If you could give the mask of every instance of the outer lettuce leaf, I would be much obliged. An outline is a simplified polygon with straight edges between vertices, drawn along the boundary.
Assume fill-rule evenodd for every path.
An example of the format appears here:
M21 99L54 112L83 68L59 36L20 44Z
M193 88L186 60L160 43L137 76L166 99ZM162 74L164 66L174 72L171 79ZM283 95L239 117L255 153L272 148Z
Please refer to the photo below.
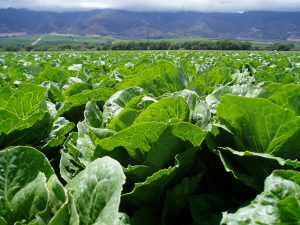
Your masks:
M130 163L139 164L144 164L158 168L162 168L174 159L175 155L182 151L182 141L186 141L191 142L192 146L199 147L207 134L198 127L188 123L180 123L172 125L167 125L166 123L156 122L147 122L134 125L124 130L119 132L114 136L97 141L97 146L94 157L100 157L106 155L116 158L125 165Z
M166 191L167 187L172 181L180 179L183 176L190 170L194 163L196 151L192 149L179 154L175 158L175 165L166 169L161 169L154 173L150 176L143 182L136 183L134 189L129 193L127 193L122 196L122 200L133 205L139 206L152 205L157 205L161 200L163 193Z
M132 217L130 219L130 224L133 225L142 225L140 224L147 225L160 224L160 219L157 215L159 214L158 210L154 207L141 207L140 209L136 211ZM147 218L146 220L144 219Z
M121 112L132 99L142 94L143 94L143 89L139 87L132 87L127 89L117 92L110 97L105 103L104 107L103 108L103 112L104 124L107 124Z
M64 101L64 97L60 86L59 84L52 81L44 81L44 82L40 84L48 89L47 93L48 97L51 102L56 103L62 102Z
M12 89L10 95L8 99L6 99L6 104L1 105L1 108L13 114L18 116L21 119L26 119L32 114L39 110L46 110L46 89L37 85L29 84L22 84L19 88L15 89Z
M189 107L187 103L182 97L176 98L167 97L161 99L157 102L152 104L136 118L133 124L135 124L134 125L139 123L155 121L159 122L163 122L167 123L172 121L170 120L179 121L188 121L189 119L189 114L190 112Z
M99 224L116 225L120 223L118 209L119 208L122 186L125 182L125 177L122 171L122 168L118 162L108 157L103 157L105 158L97 159L88 165L85 170L79 173L75 178L70 181L66 187L73 194L75 204L80 220L80 224Z
M102 139L96 142L97 146L94 156L99 157L106 155L114 156L121 162L127 161L127 163L133 160L136 164L140 164L144 161L147 154L151 149L154 143L158 142L160 137L165 131L167 129L168 125L164 123L154 122L149 122L147 123L139 124L129 127L129 128L119 132L113 136L109 138ZM123 147L126 151L121 150L123 149L118 149L118 147Z
M103 127L103 117L102 113L99 109L97 105L95 100L91 100L93 101L89 101L86 105L86 108L84 112L85 121L88 126L92 127L99 128Z
M199 147L205 138L207 133L198 127L190 123L186 122L180 122L182 123L178 123L171 126L172 132L173 135L181 139L181 140L190 142L194 147Z
M1 148L3 148L11 146L24 145L39 146L43 145L43 141L48 137L52 127L52 122L53 122L49 114L47 112L42 119L37 121L35 124L30 127L23 130L15 130L11 133L7 135L0 135L0 144Z
M187 103L188 103L190 110L193 110L196 104L197 99L199 98L198 94L194 91L189 90L185 89L184 90L176 92L164 94L162 97L171 97L176 98L180 97L184 98Z
M240 97L234 96L224 96L217 108L217 114L222 124L224 124L233 134L236 146L239 151L248 151L262 153L266 153L283 158L296 159L300 159L300 150L297 144L300 136L300 119L294 113L279 106L265 99Z
M5 108L9 99L12 95L12 89L9 87L2 87L0 90L0 100L1 108Z
M111 136L115 133L111 130L105 129L100 129L89 127L85 122L79 122L77 126L79 132L74 132L69 135L64 144L64 148L61 152L60 169L61 176L67 181L75 176L79 172L83 169L94 159L93 155L95 150L95 141L104 138Z
M260 191L261 191L263 187L263 183L266 178L273 170L278 169L300 169L300 161L294 161L273 156L269 154L252 152L247 151L243 152L233 150L229 148L224 148L214 152L220 157L226 171L232 172L235 177L240 180L244 183Z
M263 92L258 96L261 97L266 98L271 101L283 107L295 112L298 115L300 115L300 89L299 85L295 84L291 84L285 85L278 83L273 83L266 85L262 88L264 88L264 92Z
M64 82L70 75L68 71L67 70L63 70L60 68L52 68L50 69L46 69L40 73L38 78L34 78L36 79L40 79L42 81L51 81L55 82L59 84Z
M65 99L58 111L57 116L61 116L62 115L68 119L73 122L73 121L77 122L81 120L83 114L84 108L84 107L88 101L94 100L98 102L104 102L113 94L112 90L106 88L98 87L98 88L90 90L86 90L82 92L65 98Z
M202 173L190 178L191 177L185 177L181 182L174 186L174 188L168 191L167 190L166 199L164 205L162 217L163 224L178 223L178 219L183 216L182 221L182 222L186 222L183 220L185 220L184 213L181 217L180 214L181 210L189 208L188 201L189 197L196 192L196 190L198 187L204 172L203 170Z
M300 220L299 212L300 208L299 206L300 196L300 173L295 171L289 170L276 170L266 179L264 187L264 191L260 194L248 205L239 209L234 213L224 213L223 218L221 224L260 224L264 225L287 224L299 224Z
M214 89L220 85L224 85L229 82L232 81L231 74L231 70L230 72L228 68L223 68L212 66L214 67L209 69L211 70L206 71L198 76L194 76L192 80L190 82L188 86L189 89L194 90L198 93L199 96L204 96L211 93Z
M90 90L92 89L92 85L88 83L83 83L79 82L77 83L73 83L71 84L67 87L66 88L63 93L64 97L67 98L65 97L70 97L70 96L78 94L84 91L85 90Z
M127 75L117 86L118 89L123 89L134 86L138 86L143 88L147 93L151 93L155 96L160 96L166 93L169 93L185 89L189 78L187 74L182 71L172 62L168 60L162 59L161 60L157 60L147 63L148 64L143 63L139 66L136 69L137 74Z
M67 191L59 181L55 175L52 175L47 183L48 195L49 201L48 199L47 209L41 213L37 215L37 220L39 225L60 225L79 224L79 220L77 212L76 212L72 195L68 194Z
M43 154L32 148L28 147L15 147L6 149L0 152L0 216L4 218L9 224L23 220L29 222L34 219L36 215L46 209L48 197L46 184L46 180L54 173L49 162Z
M6 96L7 98L0 107L0 145L4 147L9 145L32 144L38 144L41 140L47 136L50 130L51 126L51 122L50 115L47 110L46 99L46 89L42 87L36 85L30 84L23 84L17 89L11 91L9 96Z
M29 183L24 186L15 194L11 200L10 204L12 208L12 212L10 213L8 221L20 221L24 220L27 222L32 221L37 215L45 210L47 206L48 196L47 188L46 183L46 178L43 173L39 173L35 179Z
M211 128L211 113L209 108L205 101L203 100L198 96L196 92L189 90L184 89L186 90L178 91L180 92L169 93L162 96L168 96L176 98L181 97L186 101L189 107L190 111L189 121L194 124L198 125L203 130L209 131Z
M84 113L84 121L77 124L77 128L78 132L71 133L67 139L64 145L64 149L61 154L62 154L60 164L60 171L62 176L66 181L72 178L90 162L91 163L95 148L95 141L107 137L112 136L115 132L111 130L102 128L103 124L103 119L102 114L97 105L96 106L96 101L92 100L87 103Z
M207 104L213 113L215 113L215 110L217 106L221 100L224 95L242 96L249 97L255 97L259 95L263 90L261 87L254 86L251 84L237 84L232 86L224 85L226 86L217 87L211 94L207 95L205 99Z
M109 124L108 127L113 130L118 131L123 130L131 126L135 120L140 114L142 111L143 110L132 109L128 109L126 108L123 110L114 118L112 120Z
M231 204L229 200L230 198L229 196L225 196L219 195L212 193L214 194L203 194L194 196L190 196L189 201L189 208L192 216L195 222L195 224L200 225L220 225L220 221L222 220L222 213L223 211L228 209Z
M81 156L81 152L76 145L76 142L78 138L78 134L76 133L71 133L67 139L64 144L64 148L61 152L61 156L59 168L60 168L60 174L63 179L68 182L77 174L82 170L86 167L85 166L84 163L80 161Z
M148 166L142 165L130 165L126 168L123 168L123 171L126 177L127 181L134 183L140 182L144 180L149 176L150 176L155 172L155 168L152 168Z
M140 114L142 112L150 105L155 102L157 102L157 100L153 98L148 96L141 95L132 99L118 115L112 119L110 123L108 124L108 128L118 131L128 128Z
M1 112L0 113L1 116L0 121L0 132L5 134L9 134L15 130L22 130L30 127L43 118L47 110L46 101L46 89L36 85L28 84L24 84L16 90L12 90L12 93L9 97L6 104L1 105L0 108Z
M64 118L63 117L59 117L54 121L53 126L48 138L44 141L46 142L42 149L44 149L53 148L62 145L66 138L65 135L67 135L74 127L75 126L74 123L70 122Z
M198 126L202 129L206 131L210 131L212 128L212 121L211 111L205 101L198 98L196 102L191 115L191 119L192 123L197 125Z

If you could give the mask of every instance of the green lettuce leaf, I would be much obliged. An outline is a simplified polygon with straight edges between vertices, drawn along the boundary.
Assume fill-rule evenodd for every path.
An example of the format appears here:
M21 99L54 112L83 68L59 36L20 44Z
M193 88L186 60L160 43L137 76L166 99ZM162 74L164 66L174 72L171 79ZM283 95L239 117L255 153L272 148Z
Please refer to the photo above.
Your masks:
M237 84L231 86L227 85L218 87L210 94L205 97L205 100L208 106L213 113L215 113L215 110L217 106L221 100L224 95L240 96L251 97L257 97L262 91L263 93L263 88L259 87L260 86L255 86L251 84Z
M105 158L97 159L91 163L73 179L68 183L66 187L73 194L75 204L80 220L80 224L100 224L115 225L119 224L119 213L118 213L122 188L122 186L125 182L125 177L123 173L122 168L118 162L108 157L103 157Z
M136 205L134 206L156 205L162 200L162 196L167 189L168 185L173 181L181 178L190 170L193 165L195 159L196 151L192 149L179 154L175 158L175 165L171 167L164 169L159 170L148 177L143 182L135 183L134 188L131 192L123 194L122 200L129 204Z
M28 222L32 221L38 214L46 210L48 198L48 193L46 183L46 178L43 173L39 173L35 179L28 183L19 190L13 197L10 202L11 208L12 206L12 211L9 216L11 221L20 221L24 220Z
M48 202L46 210L45 210L41 213L37 215L37 220L40 225L52 224L53 225L58 224L65 225L69 224L71 215L69 212L70 203L68 194L66 190L55 175L52 175L48 181L47 184L48 198Z
M124 165L131 164L143 164L157 168L162 168L174 159L175 155L184 150L183 147L183 141L191 143L190 147L199 147L204 139L206 134L206 133L196 126L188 123L181 123L170 125L160 122L145 122L130 127L114 135L114 136L96 141L97 145L94 156L99 157L107 155L117 159Z
M214 194L202 194L200 195L190 196L188 200L189 200L189 208L194 221L195 221L195 224L200 225L220 225L220 223L222 219L222 212L227 209L228 209L231 204L229 200L231 196L225 196Z
M95 100L94 100L87 102L86 107L84 113L85 122L86 122L88 126L97 128L101 128L103 125L103 117L102 113L99 109L97 105Z
M24 84L16 89L12 89L9 96L7 96L3 103L0 107L0 145L4 147L12 145L37 144L44 138L47 136L50 131L51 125L51 119L47 109L46 100L46 89L42 87L36 85L30 84Z
M237 150L242 151L248 151L260 153L267 153L276 156L289 159L300 159L300 150L297 144L299 139L300 131L300 118L297 117L294 112L285 109L265 99L240 97L236 96L224 96L217 108L217 114L220 120L221 124L225 125L233 135Z
M259 191L261 191L263 187L263 183L267 176L272 173L273 170L278 169L300 169L300 162L273 156L269 154L252 152L247 151L243 152L233 150L229 148L223 148L214 152L220 157L220 158L227 172L232 172L235 177L240 180L244 183L254 188Z
M60 169L60 174L63 179L68 182L77 174L82 170L85 168L85 164L80 160L82 154L81 152L76 145L76 142L78 138L78 134L73 132L72 132L67 138L64 144L64 148L62 149L61 154L59 169Z
M141 95L132 99L118 115L112 119L110 123L108 124L108 128L113 129L111 130L119 131L127 128L132 125L134 121L140 114L142 112L150 105L155 102L157 102L157 100L153 98L148 96Z
M20 130L28 128L35 124L37 121L42 119L47 110L46 101L46 89L36 85L28 84L24 84L17 89L12 91L12 93L7 100L6 103L0 106L0 122L0 133L8 134L15 130Z
M46 142L43 147L43 149L53 148L58 146L62 145L66 138L65 135L66 135L75 127L74 123L70 122L64 118L63 117L59 117L54 121L53 126L48 138L45 140L43 141Z
M139 123L155 121L159 122L163 122L167 123L172 121L173 120L177 122L182 121L188 121L189 119L189 114L190 112L189 107L187 103L182 97L174 98L168 97L166 97L161 99L157 102L152 104L137 117L133 123L134 125Z
M88 83L84 83L78 82L79 83L74 83L70 84L65 90L64 89L63 96L66 98L71 96L74 95L78 94L86 90L90 90L92 89L92 85Z
M62 116L69 120L73 122L77 122L82 120L84 108L88 101L94 100L98 102L105 102L113 93L113 91L109 89L101 87L98 87L98 88L90 90L85 90L80 93L72 95L72 96L65 97L64 101L62 103L61 107L58 109L57 116Z
M278 83L273 83L263 86L264 91L257 97L259 97L266 98L271 101L283 107L295 112L298 115L300 115L300 89L299 85L295 84L289 84L285 85Z
M121 112L132 99L142 94L143 94L143 89L139 87L133 87L117 92L110 97L105 103L103 109L103 114L104 124L107 124Z
M221 224L260 224L264 225L287 224L299 224L300 220L299 212L300 208L299 206L300 196L300 173L292 170L276 170L266 179L263 192L256 197L250 204L239 209L234 213L224 212Z
M108 155L117 159L121 162L128 162L134 161L134 164L142 164L145 159L147 152L149 152L154 143L158 142L160 137L168 127L166 123L152 122L147 122L149 123L138 124L130 127L117 133L113 136L109 138L102 139L96 142L97 146L94 155L96 158ZM117 147L123 147L125 150L120 149Z
M40 213L46 209L48 198L48 193L46 183L47 181L54 172L49 162L43 154L30 147L14 147L0 151L0 216L6 220L9 225L15 222L25 220L27 223L34 219L37 214Z
M163 224L178 223L180 219L184 224L186 217L185 219L184 213L181 214L181 210L189 208L189 197L196 192L197 187L198 187L204 172L204 170L199 174L190 178L191 177L185 177L181 182L174 186L171 190L167 191L163 209L162 218Z

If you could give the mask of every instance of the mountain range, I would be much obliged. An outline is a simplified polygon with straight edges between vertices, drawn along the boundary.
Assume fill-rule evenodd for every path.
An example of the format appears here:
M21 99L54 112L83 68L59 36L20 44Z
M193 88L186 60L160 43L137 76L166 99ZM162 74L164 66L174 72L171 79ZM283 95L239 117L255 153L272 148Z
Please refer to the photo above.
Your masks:
M151 38L174 37L195 37L218 38L226 38L260 40L300 40L300 12L285 12L255 11L236 13L220 13L188 12L135 12L118 10L106 9L78 12L56 12L34 11L23 9L8 8L6 9L0 9L0 34L9 33L43 34L50 33L81 35L110 35L129 39L146 38L147 34Z

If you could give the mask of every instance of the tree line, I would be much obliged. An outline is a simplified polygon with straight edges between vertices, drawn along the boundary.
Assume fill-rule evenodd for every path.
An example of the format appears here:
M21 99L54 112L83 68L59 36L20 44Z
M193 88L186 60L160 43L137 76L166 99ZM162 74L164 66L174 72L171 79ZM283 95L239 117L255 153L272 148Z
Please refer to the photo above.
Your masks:
M279 43L259 45L255 45L248 41L239 41L227 39L215 40L217 41L209 40L198 40L176 41L161 40L159 41L122 41L113 43L89 44L91 43L75 44L45 45L29 46L23 46L19 45L2 47L1 50L4 51L65 51L72 50L76 51L99 50L165 50L269 50L284 51L297 50L293 43Z

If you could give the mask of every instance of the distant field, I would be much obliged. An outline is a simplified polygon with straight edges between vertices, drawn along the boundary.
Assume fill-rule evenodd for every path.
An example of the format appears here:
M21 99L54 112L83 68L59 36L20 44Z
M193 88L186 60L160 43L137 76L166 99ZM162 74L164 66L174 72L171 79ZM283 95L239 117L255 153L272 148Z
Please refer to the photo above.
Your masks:
M70 35L66 34L64 35L48 34L46 35L27 35L8 37L0 37L0 48L4 48L3 49L11 47L20 49L34 48L40 50L61 50L68 49L81 50L92 49L96 50L99 46L103 46L105 44L111 44L113 43L117 45L120 44L128 43L133 40L124 39L108 36L84 36ZM294 44L294 50L300 50L300 41L289 41L249 40L231 40L237 43L247 42L251 43L253 49L266 50L270 50L270 46L277 44ZM179 43L199 41L214 45L219 39L213 39L198 37L183 37L177 36L173 38L165 37L167 38L150 39L150 42L154 44L159 42L166 41L170 43L170 45L175 45ZM146 39L136 39L135 41L140 42L146 42ZM113 50L123 50L119 48ZM68 48L67 44L68 45L73 46Z
M85 36L63 35L26 35L26 36L4 37L0 37L0 47L15 46L30 46L40 38L41 38L41 40L35 44L40 46L47 45L72 44L82 44L86 43L91 44L101 44L109 42L113 40L118 40L115 38L110 37L92 36Z

